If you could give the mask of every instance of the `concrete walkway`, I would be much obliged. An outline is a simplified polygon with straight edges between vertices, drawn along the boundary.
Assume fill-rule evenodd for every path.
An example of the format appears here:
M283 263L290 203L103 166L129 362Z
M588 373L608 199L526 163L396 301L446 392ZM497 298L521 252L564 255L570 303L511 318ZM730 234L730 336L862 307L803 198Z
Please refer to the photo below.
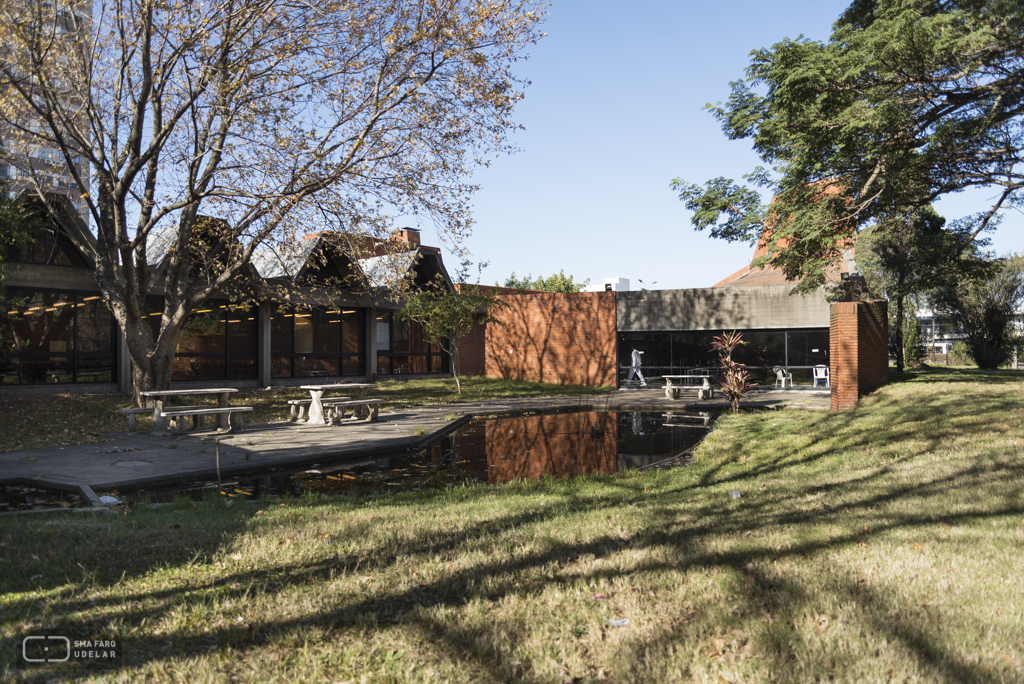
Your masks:
M600 396L509 399L381 411L378 423L333 426L283 422L246 425L242 431L221 436L220 456L221 474L225 478L239 473L301 467L315 462L367 458L386 453L417 449L438 436L461 425L472 416L576 409L661 411L728 409L727 401L667 400L662 389L621 390ZM102 443L49 448L0 454L0 485L21 485L75 492L98 505L97 491L124 490L198 480L211 480L216 477L215 444L202 438L216 434L211 428L163 437L142 434L108 433L110 440ZM828 409L830 398L828 390L752 390L743 405L748 407Z

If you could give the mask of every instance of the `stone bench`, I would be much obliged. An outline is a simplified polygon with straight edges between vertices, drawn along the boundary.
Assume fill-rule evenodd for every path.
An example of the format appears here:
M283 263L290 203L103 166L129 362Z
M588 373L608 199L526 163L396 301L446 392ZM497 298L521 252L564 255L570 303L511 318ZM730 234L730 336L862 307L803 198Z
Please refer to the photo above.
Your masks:
M294 422L304 420L306 408L312 402L312 398L308 399L288 400L287 403L290 408L290 422ZM332 402L349 400L349 397L335 397L321 401L322 405L326 408Z
M160 419L173 418L181 418L194 417L194 427L202 427L202 416L209 415L221 415L228 414L231 427L241 428L242 424L241 416L236 414L253 411L253 407L243 406L233 406L231 407L208 407L198 408L170 407L170 410L164 410L159 415ZM177 420L174 431L180 434L185 432L185 420Z
M345 419L346 407L364 407L366 415L362 419L354 415L346 421L349 422L376 422L378 417L379 407L386 400L380 399L369 399L340 401L334 399L323 402L324 407L328 412L328 417L331 424L338 424Z
M130 433L136 432L136 415L141 414L154 414L154 408L129 408L127 409L120 409L119 412L128 416L128 429ZM169 410L190 410L206 408L208 406L200 405L184 406L164 407Z

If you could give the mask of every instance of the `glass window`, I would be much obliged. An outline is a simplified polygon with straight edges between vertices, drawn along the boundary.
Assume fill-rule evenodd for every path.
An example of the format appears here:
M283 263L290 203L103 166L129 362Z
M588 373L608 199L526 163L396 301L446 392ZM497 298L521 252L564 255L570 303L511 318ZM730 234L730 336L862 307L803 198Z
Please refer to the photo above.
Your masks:
M258 332L258 309L233 305L228 302L212 300L204 303L189 315L179 335L175 358L172 367L172 381L209 381L231 379L253 379L257 377L256 359ZM161 297L147 299L147 307L150 313L147 319L155 335L158 334L164 303Z
M748 343L740 347L733 355L736 360L749 366L772 367L786 365L785 346L786 342L785 333L780 331L743 331L743 340Z
M228 307L227 312L227 330L228 340L227 349L229 354L234 355L250 354L255 355L257 351L257 309L245 309Z
M342 312L342 329L343 333L342 342L342 351L346 354L358 354L362 352L364 334L363 327L363 315L361 310L346 310Z
M380 351L384 350L391 351L391 322L392 316L390 312L386 312L377 315L376 322L377 327L376 332L376 349Z
M101 296L90 293L39 291L9 288L8 299L15 304L8 310L0 312L0 384L30 384L114 381L113 319Z
M377 339L378 365L377 370L379 374L422 374L442 372L448 367L448 357L441 346L426 340L422 325L415 321L404 320L394 316L393 312L382 312L377 317Z
M275 305L271 313L271 354L276 355L280 354L290 356L293 352L293 315L291 307L283 305Z
M186 320L180 332L176 351L178 355L211 354L223 355L226 350L226 327L223 307L212 305L208 301L203 308L193 311Z
M318 308L313 310L314 336L314 351L318 354L338 354L340 350L340 334L341 314L340 310L325 310Z
M349 375L361 375L365 373L365 356L362 351L365 310L359 309L324 308L294 309L283 305L275 308L271 323L272 352L271 369L273 377L319 377Z
M314 335L313 314L311 310L305 309L297 309L293 315L294 325L294 346L296 354L309 354L313 353L314 347Z
M80 351L85 352L112 352L113 348L112 343L113 318L109 309L99 295L94 295L80 298L76 305L77 311L77 344Z

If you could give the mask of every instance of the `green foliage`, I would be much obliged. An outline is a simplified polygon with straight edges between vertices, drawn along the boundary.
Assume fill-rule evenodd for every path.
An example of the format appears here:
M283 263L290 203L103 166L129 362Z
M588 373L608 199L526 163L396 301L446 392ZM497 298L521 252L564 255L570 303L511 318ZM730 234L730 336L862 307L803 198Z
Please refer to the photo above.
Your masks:
M826 271L858 228L925 207L943 195L976 186L998 186L1000 192L990 208L964 220L959 251L996 221L999 209L1022 203L1024 148L1024 109L1021 104L1024 15L1020 4L993 0L965 3L918 0L867 0L855 3L839 18L827 43L791 38L754 52L744 79L733 82L727 102L708 106L730 139L748 138L770 172L759 169L746 180L769 188L776 199L765 209L752 190L720 178L700 187L677 180L673 186L694 213L693 226L725 239L756 240L762 226L768 226L769 254L757 264L779 268L805 291L824 284Z
M970 365L973 363L968 345L963 342L955 342L952 346L949 352L950 359L957 365Z
M949 312L966 333L968 353L980 369L995 369L1006 362L1012 355L1015 334L1013 327L1015 312L1024 302L1024 254L992 261L989 275L964 279L941 289L937 292L936 299L939 306Z
M920 332L920 326L917 321L915 311L911 311L907 322L908 324L906 333L903 337L903 354L906 361L912 365L918 365L925 357L925 353Z
M519 279L514 272L501 285L495 284L502 287L527 290L536 290L548 292L569 293L582 292L591 281L587 279L578 283L574 281L572 275L566 276L563 269L558 273L545 278L542 274L535 279L530 275Z
M509 306L493 294L475 285L461 284L459 291L452 291L442 277L438 276L436 280L408 297L405 308L397 312L398 318L420 322L425 339L442 347L449 354L452 373L460 394L462 390L459 375L459 340L477 325L488 323L501 323L491 313L494 309Z
M922 355L917 350L919 342L912 343L904 339L904 330L907 324L916 324L916 307L912 302L908 313L907 300L917 300L928 291L983 271L983 263L972 249L962 254L958 247L969 239L969 232L962 222L953 222L948 229L945 221L931 206L892 215L862 231L856 239L858 267L873 294L886 297L895 304L890 310L890 322L893 333L892 349L898 371L903 371L905 360L919 361Z

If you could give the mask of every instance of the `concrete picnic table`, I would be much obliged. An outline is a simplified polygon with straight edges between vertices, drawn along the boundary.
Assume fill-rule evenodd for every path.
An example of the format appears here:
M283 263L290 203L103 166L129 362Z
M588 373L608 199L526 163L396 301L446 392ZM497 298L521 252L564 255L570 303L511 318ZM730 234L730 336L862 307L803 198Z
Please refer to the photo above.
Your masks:
M311 397L311 403L308 413L307 424L324 424L326 421L323 406L321 399L325 391L332 390L343 390L347 392L353 390L358 392L357 400L366 401L369 390L375 387L376 383L338 383L325 385L304 385L299 388L309 390ZM359 417L363 417L364 407L356 412Z
M238 388L205 388L203 389L188 389L140 392L140 397L147 399L155 399L153 419L153 435L162 435L166 427L166 420L160 416L164 409L164 397L194 395L217 395L219 408L228 408L230 394L237 392ZM223 414L218 417L218 427L223 430L230 430L230 415Z
M714 389L710 383L712 377L708 371L704 373L695 373L679 375L666 375L662 376L666 382L665 392L666 398L673 399L679 398L681 391L684 387L692 387L697 384L691 381L700 381L699 394L700 398L704 398L703 393L707 393L709 398L713 395Z

